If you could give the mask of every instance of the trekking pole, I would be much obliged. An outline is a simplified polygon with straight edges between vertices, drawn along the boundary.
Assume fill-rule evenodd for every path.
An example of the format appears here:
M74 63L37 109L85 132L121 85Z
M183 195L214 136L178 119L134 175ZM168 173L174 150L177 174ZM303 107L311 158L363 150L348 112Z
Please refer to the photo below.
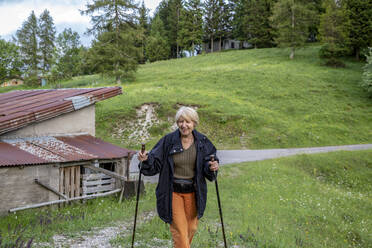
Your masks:
M221 204L220 200L218 184L217 177L217 173L216 171L214 172L215 176L215 184L217 197L219 210L220 217L222 228L223 237L224 241L224 247L227 248L227 244L225 234L223 218ZM215 156L214 155L210 155L210 161L214 162L215 158Z
M139 176L137 190L136 202L135 213L134 224L132 238L132 242L131 247L133 248L134 246L134 242L136 226L137 215L138 209L139 197L140 193L141 177L141 172L142 162L140 162L139 171ZM145 151L145 144L142 143L141 151L142 155Z

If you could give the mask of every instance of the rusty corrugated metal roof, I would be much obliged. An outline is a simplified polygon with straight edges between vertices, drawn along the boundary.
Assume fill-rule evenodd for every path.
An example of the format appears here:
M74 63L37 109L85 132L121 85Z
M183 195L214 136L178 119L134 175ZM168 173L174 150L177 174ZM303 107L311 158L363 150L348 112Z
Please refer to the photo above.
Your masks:
M29 164L39 164L46 163L47 161L31 154L20 149L10 144L2 142L0 142L0 167L3 166L11 166Z
M106 87L102 88L72 89L59 89L37 90L14 91L0 94L0 135L23 127L33 123L53 118L66 113L72 112L100 101L118 95L122 93L121 87Z
M23 165L44 164L49 163L83 161L99 159L110 159L126 157L135 152L111 144L89 135L78 135L76 136L62 136L54 137L50 136L9 139L3 139L0 143L0 166L10 166Z

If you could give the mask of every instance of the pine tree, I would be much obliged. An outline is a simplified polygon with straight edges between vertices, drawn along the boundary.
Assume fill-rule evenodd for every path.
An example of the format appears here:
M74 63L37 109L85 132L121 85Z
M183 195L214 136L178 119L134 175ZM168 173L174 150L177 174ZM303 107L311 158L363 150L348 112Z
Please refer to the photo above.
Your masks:
M36 83L39 71L39 65L40 59L38 43L38 34L39 30L38 28L37 19L33 10L30 15L27 19L22 25L22 27L16 32L17 42L20 48L21 56L22 56L26 71L25 70L27 80L25 81L32 84Z
M46 8L43 13L40 15L39 20L39 47L41 58L41 67L44 75L49 72L53 62L53 52L55 48L55 43L54 45L56 30L55 32L55 28L52 17L50 16L49 12Z
M145 42L146 38L149 34L149 19L148 17L149 9L146 8L144 1L142 1L142 3L139 9L139 28L141 29L141 33L143 33L143 37L140 42L140 44L139 44L142 50L142 58L140 61L140 63L145 63L146 59L147 61L147 56L145 50Z
M245 12L246 13L242 18L242 25L243 35L246 41L250 43L256 48L265 47L269 47L273 46L274 40L274 31L272 26L270 22L270 17L272 14L273 0L250 0L244 2Z
M92 50L90 58L91 62L95 65L98 71L105 74L114 75L119 84L123 77L131 78L136 70L138 65L138 61L142 58L141 50L138 46L142 37L141 29L139 29L136 20L137 19L136 12L138 8L132 0L94 0L92 4L87 4L86 9L80 13L91 16L93 25L89 32L97 34L97 39L90 50Z
M234 38L242 42L246 40L246 33L245 33L243 18L248 14L245 7L246 5L247 0L232 0L231 3L232 20L232 34Z
M181 53L181 48L179 43L178 40L179 32L181 28L180 25L181 11L182 13L183 7L182 0L169 0L168 6L169 6L168 14L167 19L168 26L167 28L168 34L167 34L169 45L170 43L171 51L171 57L174 58L178 58L181 56L180 51Z
M356 59L359 60L360 54L362 50L372 45L372 0L344 0L346 9L345 13L348 19L349 23L348 27L349 41L350 46Z
M293 59L295 54L295 49L303 47L309 35L309 27L316 21L317 17L316 13L313 8L312 4L305 0L279 0L274 6L272 19L273 23L277 30L277 37L275 41L279 46L284 47L290 47L291 49L290 58Z
M146 42L146 53L150 62L154 62L155 61L168 59L170 55L170 48L168 43L167 42L165 34L166 33L163 22L162 21L159 15L156 15L154 19L152 20L151 27L150 35L147 37Z
M214 40L218 37L219 31L220 26L221 26L220 22L222 21L221 14L221 10L219 7L219 0L206 0L204 3L204 31L205 35L210 41L211 48L211 52L215 51L214 50Z
M219 51L223 50L222 49L222 38L226 38L230 35L231 31L231 20L232 16L231 14L230 5L224 2L226 1L223 0L218 0L218 8L217 6L219 19L218 21L217 32L217 36L219 39Z
M342 4L334 1L335 0L325 0L323 6L326 12L322 14L320 18L320 24L319 28L320 38L324 45L321 50L321 57L330 58L334 59L345 54L347 49L347 41L348 37L347 28L347 19L344 13L344 8Z
M189 50L191 55L194 55L196 48L201 46L202 42L203 35L202 16L201 4L200 0L190 0L185 3L185 8L181 13L181 17L180 26L181 26L179 34L178 39L179 44Z

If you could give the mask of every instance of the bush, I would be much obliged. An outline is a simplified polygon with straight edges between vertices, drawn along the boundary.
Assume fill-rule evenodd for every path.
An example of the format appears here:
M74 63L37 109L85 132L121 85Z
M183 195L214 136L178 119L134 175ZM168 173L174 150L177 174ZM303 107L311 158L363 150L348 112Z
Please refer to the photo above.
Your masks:
M325 65L330 67L341 68L345 67L345 64L340 60L336 58L332 57L328 59L327 58Z
M348 51L346 48L338 46L338 45L330 43L327 43L323 45L319 51L319 56L322 58L333 58L345 56L349 55Z
M369 48L369 54L366 55L367 59L367 63L364 67L363 77L362 79L361 86L366 89L368 93L372 96L372 48Z

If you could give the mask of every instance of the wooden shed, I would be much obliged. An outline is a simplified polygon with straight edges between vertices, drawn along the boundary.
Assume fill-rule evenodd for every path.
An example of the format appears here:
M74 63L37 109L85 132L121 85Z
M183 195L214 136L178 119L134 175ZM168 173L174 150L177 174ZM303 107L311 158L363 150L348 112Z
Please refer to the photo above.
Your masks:
M109 87L105 88L14 91L0 95L0 213L19 210L27 207L48 205L71 200L110 194L125 190L123 181L129 178L129 163L134 152L103 141L95 137L95 103L102 100L121 94L121 87Z

